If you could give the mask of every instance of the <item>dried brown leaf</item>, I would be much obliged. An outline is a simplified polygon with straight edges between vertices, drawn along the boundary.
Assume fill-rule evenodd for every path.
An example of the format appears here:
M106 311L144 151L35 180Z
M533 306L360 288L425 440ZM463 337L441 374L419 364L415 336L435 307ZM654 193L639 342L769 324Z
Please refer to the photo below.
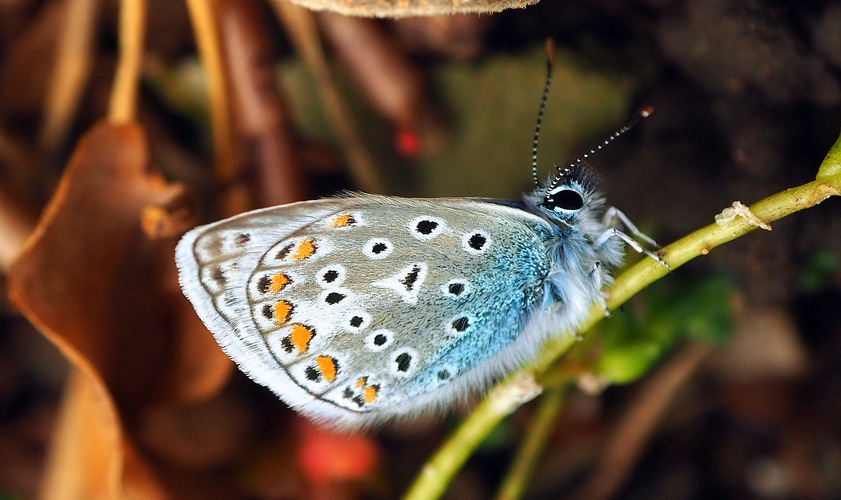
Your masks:
M158 488L145 482L151 476L142 458L134 452L117 415L135 415L155 402L195 400L217 390L230 371L230 363L193 313L178 289L173 258L175 235L195 222L178 208L164 210L170 217L159 215L157 239L150 239L141 225L155 207L177 207L183 188L168 184L149 169L145 134L140 126L101 123L88 132L78 145L61 182L32 237L10 269L9 290L13 302L44 335L59 347L80 375L71 384L63 421L69 440L78 440L90 433L109 433L93 440L100 449L91 449L93 463L76 462L60 455L51 462L84 469L86 480L106 483L79 485L85 491L137 490L139 498ZM53 453L80 453L74 446L63 446L60 438ZM145 479L137 484L125 483L134 475ZM89 471L98 467L110 472L96 475ZM72 398L89 398L90 403Z
M116 409L101 379L88 369L76 369L71 372L47 467L47 471L40 497L48 500L103 499L123 499L154 500L167 498L147 463L135 452L133 445L124 438Z

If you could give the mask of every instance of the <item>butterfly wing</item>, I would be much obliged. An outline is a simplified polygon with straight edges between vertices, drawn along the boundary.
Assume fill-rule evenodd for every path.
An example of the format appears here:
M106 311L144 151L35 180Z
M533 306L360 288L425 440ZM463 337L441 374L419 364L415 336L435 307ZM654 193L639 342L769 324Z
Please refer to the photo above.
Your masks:
M549 227L540 219L516 208L465 199L414 200L365 195L300 203L254 212L190 231L178 246L177 259L185 292L219 343L246 373L278 394L284 401L309 415L344 426L354 426L449 403L469 389L481 387L511 365L513 357L504 355L520 334L528 313L544 303L544 280L550 268L544 242Z
M301 202L249 212L214 223L194 228L183 236L176 249L176 260L181 288L203 322L229 357L237 363L241 370L258 383L274 389L279 375L277 362L266 348L264 341L255 329L247 292L248 280L264 254L275 244L300 228L342 208L346 201L339 198Z

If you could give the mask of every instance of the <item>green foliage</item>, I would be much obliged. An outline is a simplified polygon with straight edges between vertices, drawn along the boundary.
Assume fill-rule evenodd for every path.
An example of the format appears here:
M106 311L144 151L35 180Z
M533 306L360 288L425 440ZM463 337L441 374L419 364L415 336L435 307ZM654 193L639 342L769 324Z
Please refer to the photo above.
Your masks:
M732 282L724 276L718 275L698 281L665 280L658 282L632 301L628 309L616 313L588 334L590 353L596 346L600 354L593 364L596 372L617 384L629 383L645 375L671 348L679 340L689 338L716 343L728 342L733 332L731 303Z
M393 150L390 125L365 106L366 98L356 90L337 64L334 73L365 137L368 149L396 188L396 192L384 193L431 197L454 196L475 196L506 199L519 198L523 190L531 187L531 149L539 98L545 76L544 49L540 46L525 54L506 54L483 60L469 67L461 63L446 63L430 68L429 86L449 124L449 135L444 143L413 161L398 156ZM548 175L554 163L564 163L602 139L630 114L627 104L633 91L632 85L626 78L584 67L568 53L559 52L554 70L553 87L548 100L542 129L539 159L542 175ZM298 61L282 63L278 72L287 95L293 120L303 134L329 143L334 142L331 128L325 117L309 73Z
M834 277L841 269L841 257L835 252L828 250L819 250L812 255L799 278L799 286L801 290L808 292L813 292L822 290L830 285Z

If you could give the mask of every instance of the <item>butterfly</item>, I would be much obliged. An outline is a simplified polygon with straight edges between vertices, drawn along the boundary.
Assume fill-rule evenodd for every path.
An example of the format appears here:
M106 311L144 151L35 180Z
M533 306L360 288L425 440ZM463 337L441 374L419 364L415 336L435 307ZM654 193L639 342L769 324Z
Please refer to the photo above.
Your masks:
M533 169L536 187L519 202L466 198L417 199L358 194L294 203L249 212L188 231L177 245L176 258L182 290L226 354L253 380L267 387L291 407L316 420L336 427L357 428L395 418L443 411L535 358L543 342L551 336L574 331L595 302L604 305L602 287L611 282L610 271L622 262L624 243L664 262L616 227L620 222L648 244L655 245L615 209L606 207L590 168L580 158L540 185L536 172L537 139L546 95L544 90L535 137ZM626 125L604 144L630 128Z

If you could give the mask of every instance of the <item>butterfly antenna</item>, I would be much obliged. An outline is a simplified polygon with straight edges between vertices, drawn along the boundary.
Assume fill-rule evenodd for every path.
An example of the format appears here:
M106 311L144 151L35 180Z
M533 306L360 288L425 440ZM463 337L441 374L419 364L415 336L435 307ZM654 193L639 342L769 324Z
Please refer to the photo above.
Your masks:
M601 150L622 135L636 126L641 120L650 116L653 112L653 107L649 106L644 106L638 110L626 123L604 141L563 168L556 165L558 172L556 176L547 188L546 192L550 193L567 174L575 167L579 165L590 156Z
M538 113L535 130L533 144L532 170L535 187L539 187L537 158L539 134L541 128L544 111L547 100L553 74L554 58L554 43L551 38L546 40L546 78Z

